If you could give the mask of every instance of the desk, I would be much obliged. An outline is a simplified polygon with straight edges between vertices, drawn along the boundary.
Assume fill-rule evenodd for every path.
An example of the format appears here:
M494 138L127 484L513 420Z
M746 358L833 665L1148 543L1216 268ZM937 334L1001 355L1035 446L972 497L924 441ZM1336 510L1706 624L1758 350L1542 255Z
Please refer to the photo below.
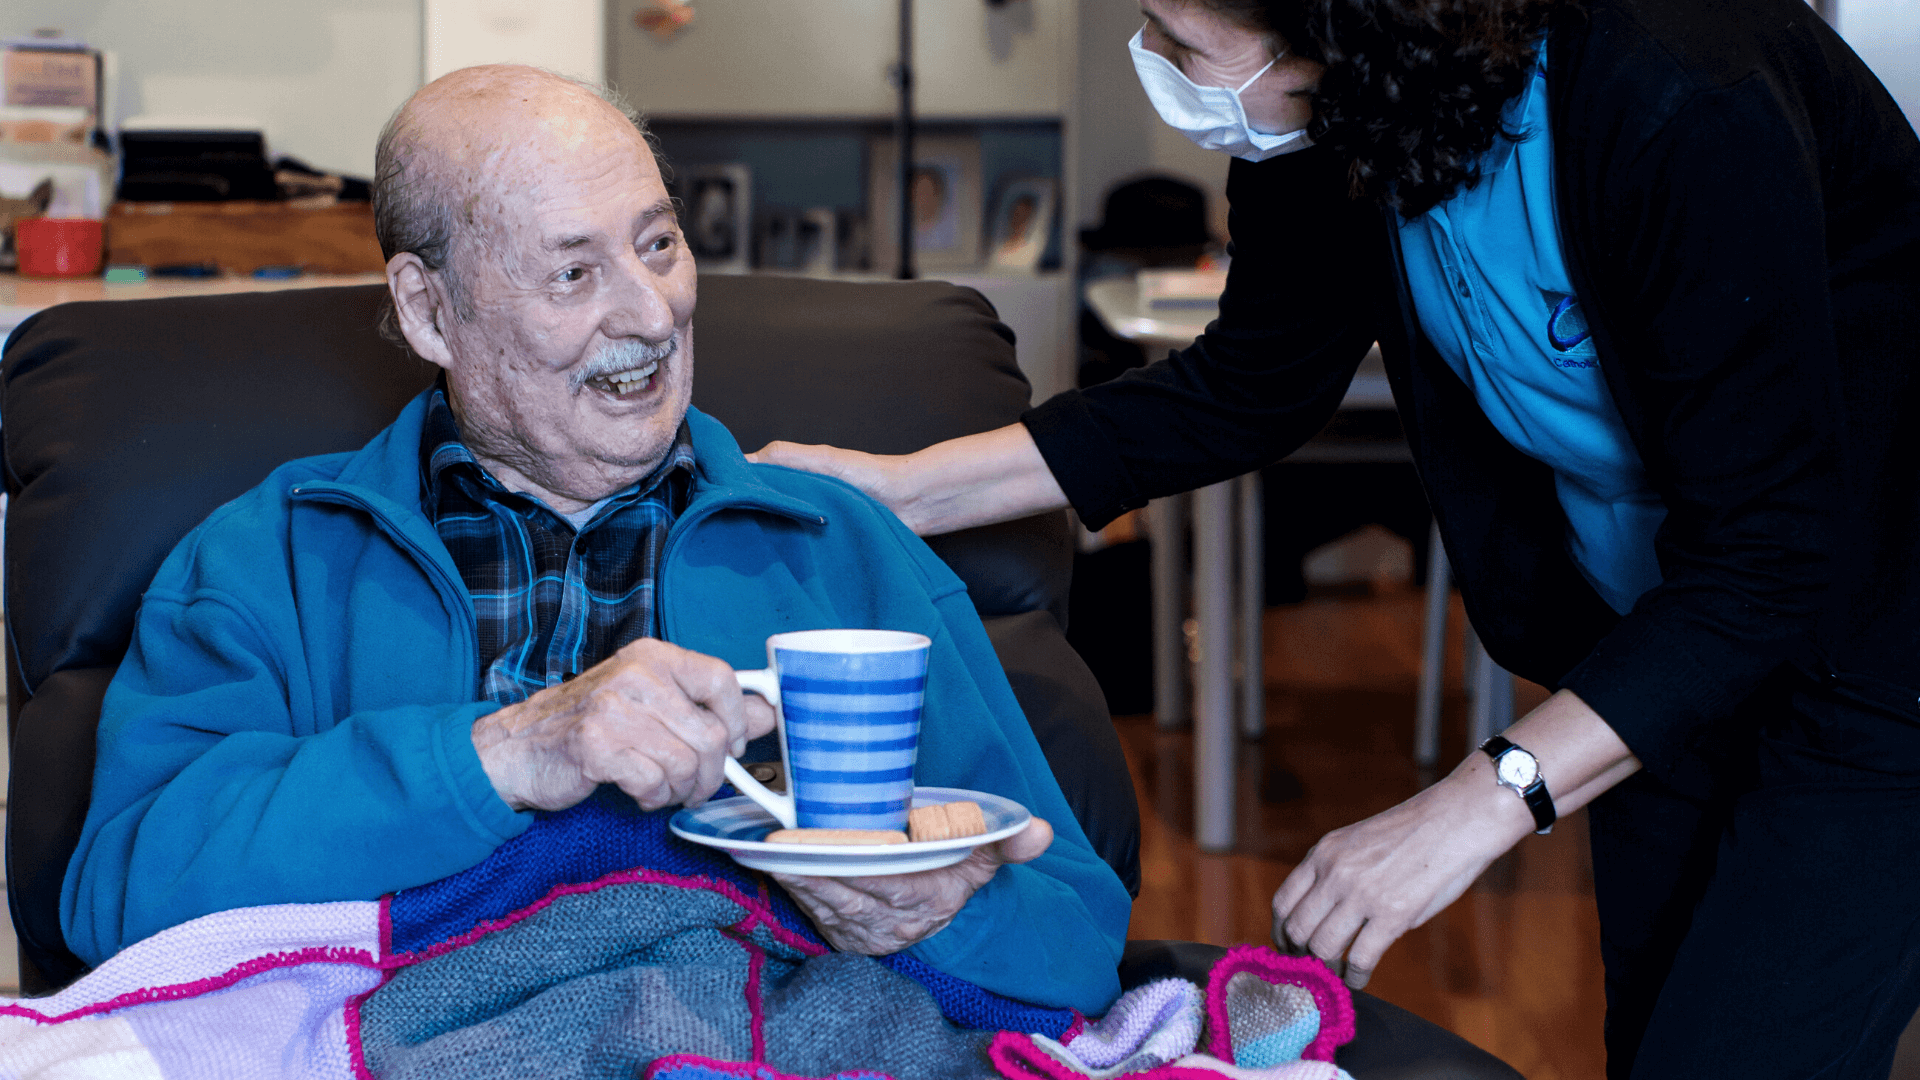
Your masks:
M81 301L145 299L168 297L384 283L384 274L312 275L288 279L263 279L235 276L195 279L157 278L138 283L110 284L98 277L63 279L27 279L10 272L0 272L0 341L17 325L39 310L62 303Z
M1264 732L1262 506L1258 472L1202 488L1192 494L1194 569L1191 583L1195 623L1194 710L1196 842L1204 851L1230 851L1234 841L1234 752L1238 734L1257 736ZM1186 718L1181 541L1186 495L1156 500L1149 509L1152 569L1156 717L1162 727L1179 726ZM1154 350L1186 348L1217 315L1217 306L1145 308L1131 279L1090 283L1085 299L1110 332ZM1306 445L1286 460L1300 462L1411 461L1405 443L1337 443L1330 440ZM1346 410L1394 408L1391 391L1377 344L1362 362L1339 408ZM1239 670L1236 688L1236 638Z

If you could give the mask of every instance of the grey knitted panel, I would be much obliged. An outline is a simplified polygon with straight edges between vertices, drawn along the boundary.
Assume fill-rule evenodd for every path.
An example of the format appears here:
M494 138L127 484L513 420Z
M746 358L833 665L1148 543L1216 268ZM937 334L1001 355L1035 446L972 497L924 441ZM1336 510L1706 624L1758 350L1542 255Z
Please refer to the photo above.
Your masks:
M547 1080L608 1080L633 1077L645 1064L670 1053L693 1053L724 1060L747 1060L751 1055L749 1017L744 990L744 965L730 970L678 967L643 967L584 976L547 991L490 1020L451 1031L412 1047L367 1047L368 1067L383 1080L502 1080L531 1077Z
M821 1078L844 1070L873 1069L900 1080L968 1080L997 1077L986 1054L994 1033L959 1029L946 1020L932 998L920 984L864 956L837 953L810 959L781 979L763 981L768 1062L784 1073Z
M406 1046L493 1017L548 988L584 975L649 963L688 963L725 966L741 959L741 948L719 931L744 917L745 911L718 893L659 885L624 885L560 897L545 909L512 926L443 955L402 969L363 1005L362 1018L364 1036Z
M752 1057L752 1019L747 992L753 949L765 955L760 975L767 1063L783 1072L816 1077L856 1068L881 1071L900 1080L969 1080L994 1076L985 1054L992 1033L962 1031L948 1023L922 985L865 957L834 953L809 960L759 927L745 943L731 929L747 912L717 893L662 885L619 885L561 898L534 916L439 957L402 969L361 1007L361 1039L368 1066L382 1080L537 1077L548 1080L631 1077L659 1057L680 1053L740 1062Z

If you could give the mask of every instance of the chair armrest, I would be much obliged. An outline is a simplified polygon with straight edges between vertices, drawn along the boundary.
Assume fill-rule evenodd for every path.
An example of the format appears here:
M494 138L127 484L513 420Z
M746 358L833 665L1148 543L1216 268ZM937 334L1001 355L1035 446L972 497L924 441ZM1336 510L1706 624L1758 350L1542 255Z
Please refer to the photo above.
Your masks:
M6 833L7 899L18 939L21 987L28 994L50 992L83 975L88 968L65 947L59 923L60 896L67 865L78 840L89 804L99 709L114 672L113 667L63 669L48 675L31 697L19 703L14 719L13 768L10 773Z

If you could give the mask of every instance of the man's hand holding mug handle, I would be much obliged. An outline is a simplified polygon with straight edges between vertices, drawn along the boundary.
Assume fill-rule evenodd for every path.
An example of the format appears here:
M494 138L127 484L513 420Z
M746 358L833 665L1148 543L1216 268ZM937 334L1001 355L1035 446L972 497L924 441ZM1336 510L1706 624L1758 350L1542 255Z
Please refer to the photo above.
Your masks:
M478 719L471 734L487 776L503 800L514 809L560 810L578 803L601 784L614 783L647 811L677 804L699 806L723 783L723 759L742 753L748 740L774 730L774 709L763 698L742 692L728 663L655 639L638 639L577 677Z
M1003 865L1029 862L1040 857L1050 847L1054 834L1049 822L1034 816L1026 829L1006 839L976 848L965 860L948 867L906 874L845 878L773 875L811 919L828 944L840 951L868 955L886 955L906 949L943 929Z

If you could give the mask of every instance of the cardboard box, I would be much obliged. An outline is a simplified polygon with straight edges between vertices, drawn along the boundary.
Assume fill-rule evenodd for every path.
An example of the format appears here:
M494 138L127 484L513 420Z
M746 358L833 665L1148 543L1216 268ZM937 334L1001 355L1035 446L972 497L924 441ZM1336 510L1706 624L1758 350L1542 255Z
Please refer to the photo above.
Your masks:
M99 53L75 46L41 45L15 43L7 46L0 62L0 84L5 85L0 104L25 107L61 107L82 108L95 115L99 109L101 75Z
M299 267L311 273L378 273L385 267L374 232L370 203L343 203L314 207L288 202L232 201L183 203L114 203L107 224L108 263L161 267L195 265L215 266L226 272L249 274L262 267Z

